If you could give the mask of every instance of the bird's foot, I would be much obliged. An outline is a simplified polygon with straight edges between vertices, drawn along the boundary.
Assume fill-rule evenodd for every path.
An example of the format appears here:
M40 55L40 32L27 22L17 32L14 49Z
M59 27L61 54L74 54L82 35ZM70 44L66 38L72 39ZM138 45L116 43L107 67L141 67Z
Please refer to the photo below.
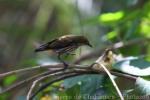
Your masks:
M67 69L69 65L65 62L63 62L64 68L65 71Z

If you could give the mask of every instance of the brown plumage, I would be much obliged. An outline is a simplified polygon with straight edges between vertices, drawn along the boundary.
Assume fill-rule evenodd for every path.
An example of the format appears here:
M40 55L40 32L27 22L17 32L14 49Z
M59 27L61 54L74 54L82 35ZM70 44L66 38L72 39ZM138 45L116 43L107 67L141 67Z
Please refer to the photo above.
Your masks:
M36 49L35 48L35 52L50 50L51 50L57 53L58 55L59 60L61 60L65 65L67 64L63 61L62 60L60 57L61 55L66 53L68 54L76 49L80 46L86 45L92 47L92 46L89 42L87 38L83 36L73 35L66 35L62 36L51 41L40 46Z

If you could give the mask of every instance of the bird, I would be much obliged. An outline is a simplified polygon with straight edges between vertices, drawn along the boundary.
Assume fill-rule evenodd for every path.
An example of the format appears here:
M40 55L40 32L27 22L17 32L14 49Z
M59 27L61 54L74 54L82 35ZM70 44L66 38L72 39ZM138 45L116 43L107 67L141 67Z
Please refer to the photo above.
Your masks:
M92 46L89 41L85 36L79 35L66 35L59 37L52 40L51 41L41 45L35 49L35 52L37 52L51 50L53 51L57 54L59 55L57 56L59 60L63 63L65 67L63 68L66 69L68 65L68 64L62 60L61 55L66 54L72 54L70 53L78 48L78 47L86 45L87 46L92 47Z

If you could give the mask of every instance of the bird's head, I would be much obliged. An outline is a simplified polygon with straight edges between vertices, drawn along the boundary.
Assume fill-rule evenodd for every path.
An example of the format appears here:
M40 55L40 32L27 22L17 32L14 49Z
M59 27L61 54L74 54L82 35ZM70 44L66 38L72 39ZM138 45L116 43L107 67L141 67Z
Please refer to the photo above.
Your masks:
M81 44L82 45L86 45L90 47L92 47L92 46L86 37L82 36L79 38L80 45Z
M88 47L93 47L87 39L86 45L90 46Z

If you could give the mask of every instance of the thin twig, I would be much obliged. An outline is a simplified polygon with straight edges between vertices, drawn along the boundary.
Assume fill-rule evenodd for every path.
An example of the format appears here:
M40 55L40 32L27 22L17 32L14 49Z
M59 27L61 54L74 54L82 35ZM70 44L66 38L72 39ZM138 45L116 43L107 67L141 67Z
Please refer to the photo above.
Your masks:
M74 69L74 71L73 72L69 72L68 71L67 77L65 76L64 78L64 75L62 75L58 77L43 85L34 93L32 94L29 100L31 100L40 92L53 83L67 78L70 77L79 76L77 75L91 74L98 74L100 71L102 74L106 74L106 72L105 72L102 70L101 70L98 72L97 72L94 70L89 69L85 68L86 69ZM138 78L135 76L127 75L116 72L110 72L113 73L115 75L116 75L130 79L134 81ZM76 74L72 76L73 75L68 75L69 74Z
M62 64L57 64L53 65L43 65L40 67L37 66L31 67L31 69L28 68L16 70L14 71L8 72L6 72L10 74L7 74L3 73L5 74L1 74L4 78L6 74L7 76L13 74L15 73L13 72L17 73L21 73L19 72L25 71L32 70L40 68L48 68L46 67L50 68L48 67L53 68L53 69L54 70L50 71L36 75L27 79L26 79L15 84L0 92L0 94L4 93L13 89L25 83L29 83L28 82L35 79L36 78L47 75L53 73L63 70L62 68L65 66ZM68 68L70 69L74 68L83 69L86 67L88 67L88 65L79 65L69 64L70 67Z
M31 86L27 95L27 99L25 100L31 100L29 98L36 84L41 81L47 78L54 76L59 76L67 74L74 73L76 71L74 70L69 70L65 72L64 71L50 74L47 75L39 78L33 82L32 86ZM81 69L80 68L80 70L81 70Z
M111 74L112 74L116 76L125 78L135 82L138 76L136 76L132 75L119 72L111 71L110 70Z
M30 71L36 69L38 69L42 66L33 66L35 67L26 68L12 71L0 74L0 78L5 77L9 75L15 74L21 72Z
M150 41L150 40L148 37L147 39L143 38L139 38L137 39L131 40L127 42L121 42L123 41L119 42L118 42L109 46L105 46L100 48L100 49L92 51L87 54L81 56L74 61L74 64L79 64L79 63L88 59L88 60L94 58L99 57L106 48L110 48L117 49L128 46L134 45L140 43L142 43L146 41Z
M0 92L0 94L4 93L11 90L16 88L17 87L22 85L23 84L28 83L28 82L33 80L39 77L41 77L47 75L51 73L53 73L58 70L62 70L60 69L56 69L51 71L50 71L39 74L24 80L19 82L15 84ZM69 67L69 69L75 68L74 72L75 71L77 74L78 72L85 73L86 72L87 73L96 74L98 73L94 72L90 69L87 68L89 67L86 65L82 65L76 65L76 67ZM112 74L118 76L123 77L129 79L133 81L135 81L137 77L132 75L127 75L129 74L122 73L111 71ZM105 74L105 72L101 71L102 74ZM47 65L50 66L52 65ZM87 67L86 67L84 66L87 66Z
M40 79L35 80L30 88L27 96L27 100L31 100L29 99L34 87L35 87L36 84L41 81L50 77L51 77L55 76L57 78L56 76L61 77L60 76L72 73L74 73L74 71L72 69L71 71L69 70L65 72L64 71L51 74L38 78ZM44 88L41 90L39 91L42 91L44 89L46 89ZM44 87L45 87L45 86L44 85Z
M63 69L59 69L55 70L49 71L36 75L35 75L29 78L19 82L15 84L0 92L0 94L4 93L16 88L17 87L21 86L23 84L28 83L28 82L40 77L51 74L52 73L54 73L62 70Z
M60 75L65 74L65 72L59 72L61 71L54 73L43 76L39 78L34 81L33 82L32 86L31 86L27 95L27 96L26 100L31 100L29 99L32 92L37 83L49 77Z
M0 74L0 78L6 77L6 76L19 73L29 71L41 69L50 68L55 68L55 69L59 68L63 68L65 66L61 63L57 63L57 64L46 65L36 66L22 69L12 71ZM81 68L81 65L76 65L78 64L74 65L76 64L68 64L68 66L72 67L73 66L77 68L77 67L80 68ZM83 64L82 66L84 66ZM87 66L86 64L85 66Z
M36 66L22 69L12 71L0 74L0 78L5 77L9 75L15 74L23 72L30 71L37 69L50 68L55 68L60 65L56 64L58 65L54 64L56 65L48 65ZM60 67L59 66L59 68L60 68Z
M92 64L91 68L92 66L92 70L93 69L96 71L100 72L101 75L101 70L102 70L108 75L110 79L118 94L121 100L124 100L124 98L119 89L111 74L109 70L111 69L111 66L110 66L112 63L110 59L114 59L115 58L111 57L108 56L110 56L109 54L112 52L108 49L106 49L102 55L96 60L94 64ZM94 67L95 64L99 65L96 67ZM108 57L110 58L109 59L110 60L106 60L106 58L109 58ZM108 67L105 67L106 66Z
M60 77L54 79L43 85L33 94L32 93L31 97L28 99L31 100L41 91L50 85L58 81L71 77L81 75L83 73L71 73L69 74L60 76Z
M111 74L108 70L103 64L99 63L96 63L101 67L102 67L109 77L117 92L121 100L124 100L124 98L122 94L121 93L121 92L118 87Z

